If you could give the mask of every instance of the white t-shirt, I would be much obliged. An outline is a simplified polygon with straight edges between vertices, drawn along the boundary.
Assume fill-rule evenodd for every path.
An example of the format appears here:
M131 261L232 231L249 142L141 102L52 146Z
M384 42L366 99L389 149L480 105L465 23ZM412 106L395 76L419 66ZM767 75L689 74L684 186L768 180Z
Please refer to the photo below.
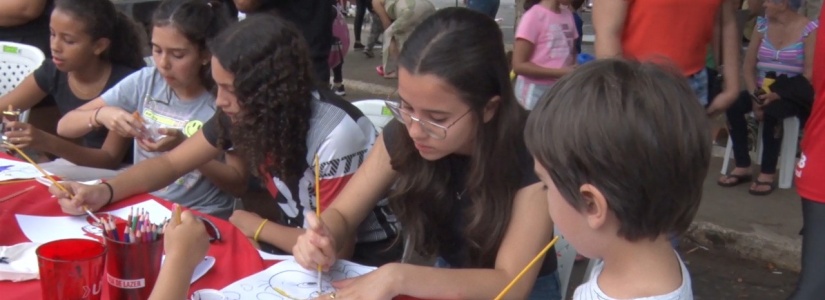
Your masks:
M594 267L592 274L588 280L577 288L574 294L573 300L611 300L616 299L606 295L598 286L598 278L604 267L604 262L599 260ZM682 283L678 289L666 294L642 298L634 298L640 300L692 300L693 298L690 275L686 267L677 253L681 269Z

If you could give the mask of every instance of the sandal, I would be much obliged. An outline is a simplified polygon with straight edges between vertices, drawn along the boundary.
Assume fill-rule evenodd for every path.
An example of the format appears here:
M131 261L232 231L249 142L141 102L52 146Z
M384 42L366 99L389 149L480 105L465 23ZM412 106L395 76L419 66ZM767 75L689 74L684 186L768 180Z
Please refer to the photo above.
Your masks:
M387 73L385 73L383 66L378 66L377 68L376 66L376 71L378 74L386 79L396 79L397 77L397 73L394 71Z
M722 179L717 181L717 184L723 187L732 187L748 182L752 180L752 175L747 174L743 175L732 174L728 174ZM727 182L727 180L732 178L737 180L731 182Z
M769 182L765 182L757 180L754 181L755 186L766 186L770 188L767 190L762 191L758 190L754 190L753 187L749 189L749 193L752 195L761 196L769 195L770 194L775 190L777 186L775 181Z

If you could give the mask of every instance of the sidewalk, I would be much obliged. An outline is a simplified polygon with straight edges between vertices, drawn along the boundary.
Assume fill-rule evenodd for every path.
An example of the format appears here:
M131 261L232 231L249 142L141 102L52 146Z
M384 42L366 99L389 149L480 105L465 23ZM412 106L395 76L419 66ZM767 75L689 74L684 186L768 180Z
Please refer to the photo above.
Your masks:
M753 196L748 193L749 183L731 188L724 188L717 185L716 181L721 175L722 157L714 156L705 182L702 202L694 222L686 237L713 250L729 251L744 258L768 262L778 267L798 272L800 267L801 238L798 234L802 224L800 199L795 189L777 189L769 196ZM343 74L347 91L345 98L351 101L366 99L383 99L396 88L397 80L390 80L379 77L374 68L381 64L380 49L375 49L376 57L368 58L360 51L351 50L345 59ZM724 153L724 149L716 148L714 154Z

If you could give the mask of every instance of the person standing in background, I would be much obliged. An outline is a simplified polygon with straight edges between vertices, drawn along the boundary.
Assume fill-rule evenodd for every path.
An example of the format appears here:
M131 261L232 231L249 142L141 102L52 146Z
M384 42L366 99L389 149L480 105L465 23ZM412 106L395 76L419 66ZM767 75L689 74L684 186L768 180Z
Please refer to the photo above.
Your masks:
M268 13L273 13L289 21L299 29L308 44L315 77L314 80L320 83L323 87L328 88L328 83L330 76L330 67L328 63L329 54L332 44L332 29L333 19L331 18L333 7L328 0L296 0L292 1L272 0L233 0L239 11L248 15L261 12Z
M664 59L675 65L688 78L700 104L707 107L708 114L713 115L724 112L736 99L740 88L738 63L725 64L722 71L725 79L724 90L712 100L708 101L708 80L705 64L707 49L713 35L713 30L718 15L721 20L722 41L730 41L722 44L722 60L726 62L739 62L741 33L737 25L735 12L740 2L736 0L600 0L593 8L593 24L596 35L595 49L597 58L604 58L621 56L626 58L660 62Z
M821 183L825 182L825 56L821 55L814 56L812 84L815 92L815 98L811 114L806 125L805 134L801 144L801 155L795 171L797 190L801 198L802 206L803 228L801 232L803 238L802 242L801 269L796 289L789 299L793 300L818 299L825 294L825 258L822 254L825 250L825 204L825 186ZM814 53L825 53L825 34L820 29L817 33ZM819 24L825 20L820 12Z

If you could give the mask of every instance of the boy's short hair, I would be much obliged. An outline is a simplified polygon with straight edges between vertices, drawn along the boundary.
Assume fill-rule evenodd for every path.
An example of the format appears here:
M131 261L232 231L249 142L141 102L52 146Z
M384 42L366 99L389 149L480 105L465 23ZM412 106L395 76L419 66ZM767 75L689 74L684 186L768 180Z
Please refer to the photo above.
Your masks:
M526 126L525 140L533 156L546 170L564 198L577 210L583 211L585 202L578 189L584 184L592 184L604 195L611 210L620 222L619 236L631 241L647 238L654 239L662 234L686 232L697 211L703 191L703 182L709 167L711 141L707 115L696 99L685 78L678 73L653 64L615 59L606 59L587 63L559 81L540 100L529 116Z

